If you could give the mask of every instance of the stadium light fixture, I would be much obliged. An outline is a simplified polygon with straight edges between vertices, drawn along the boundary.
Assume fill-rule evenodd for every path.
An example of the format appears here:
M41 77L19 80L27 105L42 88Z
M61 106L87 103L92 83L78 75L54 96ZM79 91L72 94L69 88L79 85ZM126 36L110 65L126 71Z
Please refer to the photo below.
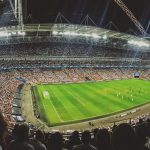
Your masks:
M103 35L105 36L101 37L105 40L107 39L107 35Z
M84 36L84 34L80 33L77 34L80 36Z
M26 33L24 32L22 32L21 35L26 35Z
M89 37L92 35L86 33L84 34L82 34L82 36Z
M11 36L11 33L8 33L8 36Z
M68 35L74 36L78 36L77 35L76 33L72 31L73 32L69 32Z
M14 32L11 32L12 35L16 35L18 33Z
M98 39L101 37L95 33L92 33L92 37Z
M18 31L18 35L21 35L23 36L27 33L20 31Z
M57 34L62 35L63 35L63 32L60 32Z
M139 41L132 40L128 41L128 43L129 44L141 47L150 47L150 44L147 43L143 41Z
M65 31L63 32L53 31L52 34L55 35L69 36L77 36L90 37L95 39L99 39L104 38L102 39L107 39L107 36L105 35L102 37L96 33L80 33L73 31Z
M70 35L74 36L78 36L78 33L74 32L70 32Z
M57 31L53 31L52 34L54 35L58 35L58 32Z
M0 37L7 37L11 35L7 32L1 31L0 33Z
M64 35L70 35L70 33L71 32L68 31L64 32Z

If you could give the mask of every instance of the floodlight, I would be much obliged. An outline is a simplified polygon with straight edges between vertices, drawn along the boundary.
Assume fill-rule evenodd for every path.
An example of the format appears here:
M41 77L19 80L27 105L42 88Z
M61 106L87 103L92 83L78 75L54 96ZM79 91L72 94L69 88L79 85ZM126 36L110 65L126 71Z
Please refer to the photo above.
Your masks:
M141 47L149 47L150 45L150 44L149 44L144 41L142 41L130 40L129 42L128 40L128 44L130 44Z
M57 34L62 35L63 35L63 32L60 32Z
M6 37L10 35L6 32L2 31L0 33L0 37Z
M84 34L82 34L82 36L89 37L92 35L86 33Z
M100 38L100 36L95 33L92 33L92 37L95 38Z
M53 34L54 35L58 35L58 31L53 31L52 35Z
M18 35L25 35L25 33L26 32L18 31Z
M103 35L105 36L101 37L105 40L107 39L107 35Z
M17 33L13 31L14 32L11 32L12 35L16 35Z

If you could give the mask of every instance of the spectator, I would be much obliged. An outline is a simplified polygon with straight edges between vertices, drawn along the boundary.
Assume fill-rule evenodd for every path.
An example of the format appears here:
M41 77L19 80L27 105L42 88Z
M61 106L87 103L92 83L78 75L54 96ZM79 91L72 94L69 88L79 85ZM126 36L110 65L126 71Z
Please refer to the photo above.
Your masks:
M145 150L150 150L150 138L148 137L146 137L146 141L144 147Z
M37 131L36 132L35 138L33 138L30 140L30 144L34 147L34 150L46 150L46 146L43 144L44 140L44 133L43 135L42 131L39 130Z
M97 128L93 130L93 139L92 137L91 145L94 145L92 146L97 147L97 143L96 140L97 134L99 130L98 128Z
M51 134L49 137L47 145L47 149L50 150L63 150L63 145L64 147L63 142L63 140L62 135L58 132Z
M8 150L34 150L33 146L29 144L28 140L29 128L26 124L23 124L19 126L17 130L16 128L17 131L15 131L16 137L16 139L12 141L11 142L9 145L9 146Z
M7 131L7 124L4 119L2 114L0 112L0 148L4 150L6 150L7 145L6 144L6 136L8 132Z
M124 123L122 124L121 124L114 129L112 136L112 145L114 149L115 150L136 150L136 144L135 146L136 141L136 137L135 133L133 129L129 124Z
M79 145L74 147L73 150L96 150L96 148L90 144L91 140L91 136L89 131L84 131L82 134L82 144Z
M135 130L136 128L137 141L137 145L139 150L145 150L146 149L147 146L148 148L148 144L149 142L147 137L149 136L149 129L147 125L148 124L143 121L141 123L141 119L140 118L138 125L136 125ZM139 124L140 123L142 124ZM145 146L146 144L146 147Z
M72 150L73 146L81 144L80 137L79 136L79 132L78 131L74 131L71 135L67 144L67 146L68 150Z
M107 129L100 129L97 134L96 143L97 141L97 149L100 150L112 150L110 139L110 134Z

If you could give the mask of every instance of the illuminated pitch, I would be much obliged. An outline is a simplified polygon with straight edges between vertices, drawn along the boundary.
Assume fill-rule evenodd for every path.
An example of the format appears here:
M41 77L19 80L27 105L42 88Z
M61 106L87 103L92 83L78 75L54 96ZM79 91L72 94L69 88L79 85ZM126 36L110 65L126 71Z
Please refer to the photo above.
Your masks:
M33 91L37 98L38 110L40 114L42 120L50 126L79 122L107 116L133 108L150 102L150 81L135 79L128 80L117 80L97 82L92 82L65 84L46 84L48 85L42 84L38 85L33 88Z

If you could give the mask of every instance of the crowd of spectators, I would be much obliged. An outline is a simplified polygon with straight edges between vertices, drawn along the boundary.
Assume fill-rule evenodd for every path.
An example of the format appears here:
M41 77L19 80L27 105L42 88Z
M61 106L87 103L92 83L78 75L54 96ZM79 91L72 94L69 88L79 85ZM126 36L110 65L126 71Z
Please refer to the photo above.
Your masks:
M0 47L0 55L3 56L27 56L70 56L77 57L75 56L82 57L111 57L130 58L135 58L147 59L148 61L149 52L133 51L134 50L130 51L124 50L114 48L99 46L84 44L77 44L69 43L71 44L65 43L23 43L22 44L2 45Z
M0 112L2 112L5 118L9 123L9 124L11 127L14 123L14 121L11 114L12 114L12 101L17 88L19 84L19 82L14 78L15 77L11 75L14 73L10 72L1 72L0 75Z
M136 61L119 59L113 60L104 60L101 58L95 58L91 59L87 58L78 58L56 57L51 58L44 56L39 57L41 58L34 57L33 59L33 57L26 59L22 57L16 58L6 58L0 59L0 70L13 69L21 68L30 69L28 68L34 69L38 68L39 69L43 68L66 67L86 67L112 68L130 68L141 67L150 66L148 65L150 62L148 61Z
M1 113L0 115L0 149L5 150L149 150L150 148L150 117L144 117L139 119L134 124L130 122L131 123L123 123L116 125L115 125L110 128L96 128L91 131L87 130L83 131L84 132L74 131L71 133L66 137L65 138L61 132L44 132L40 130L31 130L27 124L16 124L12 130L7 129L7 124L2 115Z

